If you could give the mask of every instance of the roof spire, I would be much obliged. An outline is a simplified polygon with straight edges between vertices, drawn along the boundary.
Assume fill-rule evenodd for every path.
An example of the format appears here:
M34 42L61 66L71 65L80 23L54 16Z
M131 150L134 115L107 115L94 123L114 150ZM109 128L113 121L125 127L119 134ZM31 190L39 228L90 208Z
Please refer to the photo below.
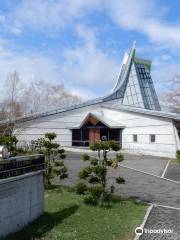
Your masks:
M134 40L133 43L132 48L135 49L136 47L136 40Z

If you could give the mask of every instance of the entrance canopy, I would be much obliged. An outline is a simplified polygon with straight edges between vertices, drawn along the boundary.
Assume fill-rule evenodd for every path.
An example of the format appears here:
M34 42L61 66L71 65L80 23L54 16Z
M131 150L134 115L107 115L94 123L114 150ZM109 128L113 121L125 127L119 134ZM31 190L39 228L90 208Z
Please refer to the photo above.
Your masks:
M88 113L86 116L79 125L74 127L72 130L72 146L88 146L91 144L101 140L104 141L109 140L113 140L121 144L121 136L122 128L125 128L122 124L102 115L95 113Z
M111 118L107 116L106 117L104 113L90 112L89 112L79 124L72 127L72 129L80 129L85 124L89 121L93 123L94 123L95 126L97 122L99 122L103 123L106 127L111 128L125 128L125 125L118 121L116 121Z

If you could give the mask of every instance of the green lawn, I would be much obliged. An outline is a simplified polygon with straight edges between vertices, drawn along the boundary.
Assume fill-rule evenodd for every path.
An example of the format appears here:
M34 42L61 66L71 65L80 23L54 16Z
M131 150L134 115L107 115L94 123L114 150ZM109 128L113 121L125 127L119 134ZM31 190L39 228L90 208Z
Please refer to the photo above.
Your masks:
M135 227L141 223L146 211L147 206L143 204L137 204L131 201L124 200L118 201L117 200L113 202L111 207L107 208L88 206L83 203L83 196L80 196L69 190L59 187L45 192L45 214L21 231L5 239L8 240L82 240L132 240Z
M170 163L171 164L180 164L180 161L176 159L172 159Z

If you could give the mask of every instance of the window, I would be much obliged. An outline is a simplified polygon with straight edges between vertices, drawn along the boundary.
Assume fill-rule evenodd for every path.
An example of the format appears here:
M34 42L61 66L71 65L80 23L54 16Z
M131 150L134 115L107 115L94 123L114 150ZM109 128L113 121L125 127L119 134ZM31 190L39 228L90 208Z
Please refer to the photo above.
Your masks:
M150 142L153 143L156 141L156 137L155 134L150 134Z
M137 140L137 134L134 134L133 137L133 142L137 142L138 138Z

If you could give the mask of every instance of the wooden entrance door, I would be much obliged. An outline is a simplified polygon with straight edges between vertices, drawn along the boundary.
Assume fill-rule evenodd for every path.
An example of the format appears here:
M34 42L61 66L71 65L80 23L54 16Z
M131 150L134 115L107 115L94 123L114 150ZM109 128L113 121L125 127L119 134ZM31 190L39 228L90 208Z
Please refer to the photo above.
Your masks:
M89 143L92 144L100 140L100 129L92 128L93 129L89 129Z

